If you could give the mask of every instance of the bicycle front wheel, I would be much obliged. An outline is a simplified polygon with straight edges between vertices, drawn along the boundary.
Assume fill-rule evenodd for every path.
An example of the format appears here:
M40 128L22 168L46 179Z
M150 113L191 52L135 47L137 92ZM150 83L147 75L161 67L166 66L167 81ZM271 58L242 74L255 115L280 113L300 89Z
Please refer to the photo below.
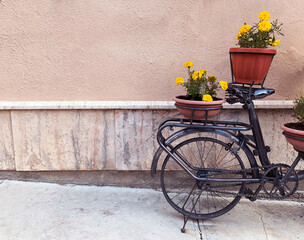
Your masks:
M245 183L241 182L227 181L220 181L218 182L205 180L205 181L195 179L172 158L169 154L163 163L161 171L161 185L163 193L166 199L173 208L184 215L194 219L205 219L217 217L229 211L238 203L245 188ZM236 178L245 178L244 165L238 154L232 150L232 145L216 139L207 137L198 137L183 141L179 144L171 151L173 155L180 159L195 176L203 178L217 178L221 179ZM227 193L229 190L230 194Z

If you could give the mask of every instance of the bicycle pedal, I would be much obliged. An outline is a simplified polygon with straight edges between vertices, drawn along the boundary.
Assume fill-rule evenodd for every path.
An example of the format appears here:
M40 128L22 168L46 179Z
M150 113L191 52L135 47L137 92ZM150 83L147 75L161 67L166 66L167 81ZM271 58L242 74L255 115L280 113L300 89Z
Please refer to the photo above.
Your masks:
M245 195L253 195L251 196L244 196L252 202L256 201L257 198L253 196L254 194L254 193L250 188L246 188L246 190L244 192Z

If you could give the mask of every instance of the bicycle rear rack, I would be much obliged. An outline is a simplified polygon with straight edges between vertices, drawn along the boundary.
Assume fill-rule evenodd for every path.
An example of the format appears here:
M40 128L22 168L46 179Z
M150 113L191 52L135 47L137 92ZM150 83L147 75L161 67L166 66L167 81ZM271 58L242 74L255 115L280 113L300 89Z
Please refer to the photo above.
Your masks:
M251 126L249 124L238 122L221 121L207 120L196 120L177 118L169 118L165 120L159 125L159 131L163 130L166 127L181 127L202 128L215 129L224 130L245 131L251 130Z

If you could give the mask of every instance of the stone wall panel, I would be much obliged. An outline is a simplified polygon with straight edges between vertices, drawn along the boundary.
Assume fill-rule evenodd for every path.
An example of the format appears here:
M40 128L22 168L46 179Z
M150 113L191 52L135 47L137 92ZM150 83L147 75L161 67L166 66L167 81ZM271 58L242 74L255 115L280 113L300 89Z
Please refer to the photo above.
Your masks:
M113 111L103 111L83 110L67 111L56 110L52 111L12 111L12 117L17 170L27 171L40 170L92 170L115 169L114 142L113 133L114 135L114 115Z
M146 170L150 169L151 163L155 152L159 146L156 139L156 134L160 123L167 118L176 116L177 114L176 110L117 110L115 113L116 135L116 170Z
M13 138L11 124L11 119L10 112L8 111L1 111L0 114L0 169L3 170L15 170L15 156L14 151Z

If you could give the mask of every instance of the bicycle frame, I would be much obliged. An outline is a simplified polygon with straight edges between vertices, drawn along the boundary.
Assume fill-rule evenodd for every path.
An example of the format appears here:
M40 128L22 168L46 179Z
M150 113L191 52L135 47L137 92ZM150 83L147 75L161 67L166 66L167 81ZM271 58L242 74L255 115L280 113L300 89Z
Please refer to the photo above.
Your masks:
M161 170L161 187L165 197L173 208L184 215L184 222L183 231L189 218L200 219L205 219L217 217L231 210L243 196L254 202L259 196L275 199L282 199L291 195L297 190L299 180L304 179L304 171L296 173L295 168L301 159L304 159L304 152L298 151L298 155L291 166L284 164L271 164L268 155L270 147L265 144L258 117L254 107L253 100L265 97L273 93L275 89L257 88L252 88L253 84L249 86L232 84L227 88L228 95L227 102L232 104L239 102L243 104L243 108L248 112L249 124L230 121L212 121L207 119L209 109L198 109L206 111L206 120L193 120L194 113L197 109L185 107L193 111L191 119L170 118L165 120L161 123L157 132L157 139L159 146L154 156L151 166L151 175L156 176L158 161L164 151L166 155ZM231 159L238 161L238 168L230 168L220 164L223 159L219 157L223 148L228 153L235 156ZM204 152L206 141L210 143L208 152L205 157L202 157L198 142L204 142ZM197 143L195 151L199 152L198 160L202 162L197 165L192 163L196 158L189 145ZM170 171L166 170L173 170L172 180L177 182L175 192L170 191L170 179ZM232 196L230 200L224 198L228 205L222 205L220 199L222 198L221 194ZM199 204L202 193L206 194L201 199L207 202L201 210ZM245 154L251 167L245 168L243 154ZM172 129L176 130L166 138L164 134L165 130ZM221 146L219 154L212 148L214 143ZM209 197L213 198L213 205L209 212ZM210 158L209 152L215 151L214 155ZM180 199L175 200L185 192L185 196ZM182 149L184 146L189 146L184 153ZM184 185L190 179L190 186ZM192 155L187 154L187 150L191 150ZM179 173L186 177L185 182ZM263 189L265 195L259 195ZM251 134L244 134L250 130ZM168 193L173 193L171 198ZM207 165L203 164L206 159ZM212 164L208 165L209 160ZM196 209L198 203L199 209Z
M164 151L171 157L192 177L197 180L202 181L229 182L238 182L255 183L262 182L257 169L252 170L252 178L247 178L243 179L237 178L209 178L197 177L190 171L191 167L181 155L176 154L176 156L171 152L173 148L172 143L183 136L199 132L210 132L218 134L229 139L237 145L242 147L245 149L251 168L257 168L258 165L254 156L258 156L261 166L261 167L270 165L271 163L268 158L268 152L270 152L270 147L265 145L258 117L255 110L253 101L249 99L244 103L243 108L248 111L250 125L240 122L218 121L197 121L185 119L170 118L165 120L159 127L157 134L157 140L160 146L154 156L151 167L151 176L155 175L160 155ZM178 127L185 128L170 136L167 140L164 138L162 133L165 128ZM298 156L292 164L290 169L282 181L286 181L300 160L304 158L304 153L299 152ZM240 132L249 130L252 130L252 135L245 135ZM252 152L247 145L251 146L255 149ZM237 131L238 135L231 132L232 131ZM213 171L217 171L214 168Z

